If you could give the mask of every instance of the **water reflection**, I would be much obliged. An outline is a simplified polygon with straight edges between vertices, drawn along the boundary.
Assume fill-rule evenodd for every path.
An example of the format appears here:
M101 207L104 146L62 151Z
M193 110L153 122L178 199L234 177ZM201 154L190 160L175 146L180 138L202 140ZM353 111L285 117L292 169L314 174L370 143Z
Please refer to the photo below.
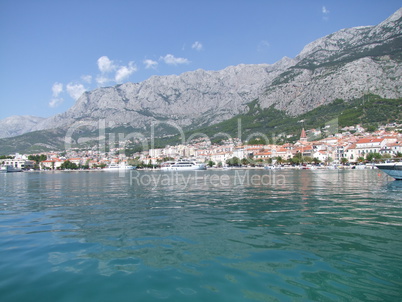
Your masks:
M29 244L41 244L52 271L80 273L92 270L101 275L110 276L120 273L134 274L152 269L159 271L173 268L190 276L209 275L208 267L219 267L222 271L235 270L224 278L246 285L250 276L272 281L264 287L276 293L286 291L295 297L304 296L307 291L312 299L323 299L325 295L313 289L319 287L345 298L356 296L348 293L350 278L363 276L359 286L377 297L371 290L374 284L382 290L394 291L396 274L393 266L401 261L399 253L402 247L397 238L401 237L402 215L401 182L388 182L371 171L211 171L177 174L154 172L142 172L124 177L111 173L22 173L18 177L0 176L3 184L0 202L2 220L12 234L24 234ZM245 287L242 293L253 298L257 293ZM11 244L11 237L3 231L0 236Z

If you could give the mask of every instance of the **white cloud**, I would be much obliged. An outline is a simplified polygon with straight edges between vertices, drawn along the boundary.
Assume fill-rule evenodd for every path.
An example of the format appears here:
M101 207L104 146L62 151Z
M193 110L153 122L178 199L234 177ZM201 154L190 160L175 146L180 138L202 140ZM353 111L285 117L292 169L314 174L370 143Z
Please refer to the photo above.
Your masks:
M57 107L64 102L64 99L59 97L59 96L63 91L63 85L64 84L55 82L52 87L52 98L48 105L49 105L49 107L53 108Z
M96 79L96 83L97 81L98 85L103 86L109 82L113 81L111 80L113 79L110 79L102 75L98 75Z
M134 62L129 62L127 66L117 64L115 61L111 60L106 56L103 56L98 59L97 64L101 74L96 77L96 81L98 85L103 86L109 82L113 82L120 83L128 78L132 74L138 70ZM114 76L110 73L114 72Z
M50 102L49 103L49 107L53 108L57 107L64 102L64 99L62 98L52 98Z
M184 58L177 58L173 56L175 55L169 54L165 55L167 56L161 57L160 56L160 60L163 60L166 64L171 65L185 64L189 64L191 62L188 59Z
M324 21L328 21L329 19L329 15L330 11L324 6L322 8L322 18Z
M97 62L99 70L103 73L107 73L116 70L117 67L113 61L111 60L106 56L103 56L99 58Z
M54 98L56 98L60 95L59 94L63 92L63 85L64 84L60 83L55 82L52 87L52 94Z
M269 48L270 47L270 43L267 41L266 40L262 40L258 45L257 49L259 52L263 52Z
M86 91L85 87L81 84L75 84L69 83L68 85L67 83L66 89L69 95L75 100L76 100Z
M158 62L155 61L150 59L147 59L143 61L143 65L144 64L146 69L150 69L151 68L155 69L157 67L158 63Z
M201 51L203 49L203 45L198 41L197 41L193 43L191 47L193 48L191 49L194 49L198 51Z
M89 83L89 84L92 83L92 76L90 75L82 75L81 78L84 82Z
M128 66L122 66L117 69L115 76L115 81L118 83L120 83L126 79L133 73L137 71L137 68L134 62L129 62Z

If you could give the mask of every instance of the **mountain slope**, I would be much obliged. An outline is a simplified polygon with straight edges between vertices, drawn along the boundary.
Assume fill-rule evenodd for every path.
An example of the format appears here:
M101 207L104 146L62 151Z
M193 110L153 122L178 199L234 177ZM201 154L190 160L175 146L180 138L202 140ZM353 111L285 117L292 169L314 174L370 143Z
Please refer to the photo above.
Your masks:
M297 63L275 79L260 99L261 107L267 108L273 105L280 110L284 110L293 115L297 115L313 109L320 105L329 103L338 98L348 100L372 93L388 98L399 98L402 94L402 45L402 9L400 9L379 25L344 29L308 44L295 59Z
M347 102L343 100L336 100L329 104L320 106L306 113L296 116L292 116L271 106L270 108L262 108L256 100L247 104L248 112L237 115L230 119L208 126L192 130L188 127L184 128L183 132L185 140L200 137L200 133L208 137L215 143L224 138L228 135L232 137L239 137L239 119L241 129L240 134L242 140L255 139L263 134L273 143L291 142L299 138L302 120L306 129L322 129L325 136L326 125L331 125L336 128L336 124L340 128L359 124L366 127L396 122L402 125L402 98L396 99L384 99L375 95L368 95L361 98L354 99ZM66 146L65 136L69 137L66 130L57 129L37 131L14 137L0 140L0 155L17 152L26 153L55 150L64 150ZM78 131L72 134L72 147L98 147L101 132ZM173 129L169 136L157 137L152 145L156 147L163 147L169 145L181 144L183 136L178 133L177 129ZM112 129L106 128L104 135L106 145L110 142L110 132L114 138L116 133L122 134L125 138L134 133L138 133L140 129L129 127L120 127ZM127 146L129 154L151 147L151 128L143 131L145 142L138 142ZM288 134L292 137L287 138Z
M351 100L347 102L343 100L339 99L329 104L320 106L306 113L296 116L292 116L283 111L277 110L272 106L268 108L262 108L256 101L249 104L249 110L247 114L240 114L228 120L210 126L197 129L197 133L203 133L213 140L218 140L224 138L223 136L214 136L219 132L224 133L236 138L238 135L239 119L241 130L242 140L249 140L255 138L255 135L261 133L270 139L277 139L276 143L286 141L285 137L288 135L294 135L290 140L298 139L300 134L301 127L301 120L306 129L321 129L325 132L325 126L329 124L333 124L340 128L347 126L353 126L359 124L365 127L396 122L402 125L402 98L396 99L384 99L375 95L368 95L363 97ZM188 131L184 133L186 137L191 137L196 135L194 131ZM179 135L175 140L179 142Z
M78 122L105 119L107 124L113 127L127 125L137 128L142 128L157 120L173 122L181 126L190 126L197 127L214 124L232 117L247 110L246 104L257 98L262 108L274 107L279 110L283 110L292 115L298 115L309 111L323 104L327 104L338 98L348 100L371 93L388 98L397 98L402 96L402 65L402 8L378 25L344 29L308 44L295 59L285 58L272 65L246 65L232 66L220 71L210 71L198 70L184 73L178 76L154 76L142 83L128 83L112 87L102 88L83 94L73 107L66 112L48 119L34 127L34 130L51 129L71 126Z
M113 87L101 88L83 94L77 101L75 105L66 112L55 116L38 125L33 129L38 130L70 126L79 121L91 121L105 118L107 124L112 123L116 126L127 125L137 128L141 128L157 120L168 120L176 123L181 126L210 124L224 120L246 110L246 104L256 98L274 78L294 63L291 59L285 58L273 65L246 65L232 66L220 71L208 71L200 70L184 73L178 76L154 76L142 83L127 83Z
M36 131L50 129L61 129L65 132L69 129L78 129L86 133L97 130L100 121L109 129L134 129L138 132L148 133L151 123L162 121L167 125L172 124L189 129L204 128L225 121L238 115L251 115L249 104L255 100L262 110L270 108L281 111L289 117L304 114L320 106L333 103L337 98L348 101L370 94L389 99L398 99L402 97L402 8L378 25L344 29L306 45L297 57L292 59L286 57L274 64L246 65L231 66L219 71L210 71L198 70L170 76L154 76L140 83L127 83L111 87L99 88L89 92L85 92L69 110L40 122L33 126L29 131ZM163 136L169 134L165 127L159 127L155 136ZM41 142L50 147L53 142Z
M30 132L32 128L45 119L46 118L31 116L12 116L7 118L0 120L0 138L3 138L17 136L27 132Z

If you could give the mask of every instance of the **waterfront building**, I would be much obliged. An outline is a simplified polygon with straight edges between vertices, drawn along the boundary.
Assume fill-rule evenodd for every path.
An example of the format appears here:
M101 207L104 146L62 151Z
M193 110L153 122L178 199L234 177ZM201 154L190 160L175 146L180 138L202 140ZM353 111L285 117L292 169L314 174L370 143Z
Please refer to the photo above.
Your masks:
M371 137L367 138L363 138L356 142L356 147L358 154L359 157L366 157L364 156L370 153L379 153L380 150L386 146L387 141L382 138L374 138Z
M10 165L14 167L14 168L23 169L32 169L34 166L35 162L33 161L21 158L16 158L12 159L4 159L0 160L0 163L6 165Z
M51 169L52 170L59 169L61 166L65 161L58 158L51 158L53 159L42 161L40 164L40 168L43 170Z

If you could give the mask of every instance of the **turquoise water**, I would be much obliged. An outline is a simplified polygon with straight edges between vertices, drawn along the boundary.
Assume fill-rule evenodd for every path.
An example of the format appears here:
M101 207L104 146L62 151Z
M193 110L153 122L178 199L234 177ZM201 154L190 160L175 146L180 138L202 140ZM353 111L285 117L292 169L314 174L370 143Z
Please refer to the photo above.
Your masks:
M0 175L0 301L313 301L402 301L402 182L393 181L376 170L316 171L209 170L183 173L134 171L126 174L99 172L11 173Z

